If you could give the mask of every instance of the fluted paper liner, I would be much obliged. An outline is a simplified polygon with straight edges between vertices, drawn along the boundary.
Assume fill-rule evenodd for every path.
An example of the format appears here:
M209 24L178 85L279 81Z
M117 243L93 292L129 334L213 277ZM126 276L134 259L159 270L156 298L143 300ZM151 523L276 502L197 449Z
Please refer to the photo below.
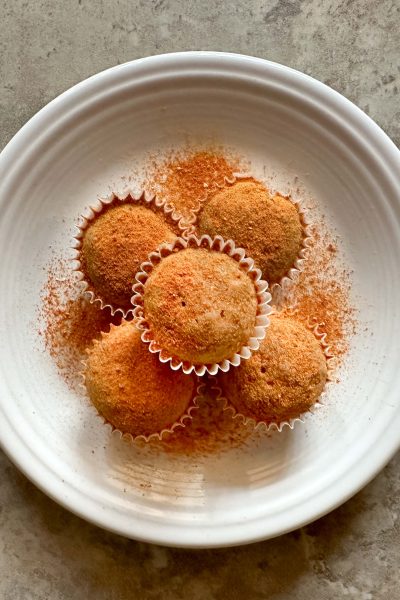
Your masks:
M205 384L198 377L193 396L186 410L178 420L174 422L171 426L147 435L143 434L135 436L130 433L122 431L116 427L102 415L98 412L95 406L91 403L92 407L96 411L96 415L101 421L103 425L108 425L111 429L111 433L116 436L129 442L134 443L138 441L147 442L154 440L161 440L165 435L174 433L176 429L184 428L191 421L196 410L198 410L198 401L204 396ZM86 393L86 378L87 360L81 360L82 368L81 377L82 379L82 388ZM99 344L104 337L108 335L108 332L101 332L101 338L93 341L93 345ZM118 326L118 325L110 324L110 331ZM87 353L91 350L86 350Z
M133 287L132 305L135 307L133 313L142 332L141 339L148 344L151 353L158 353L160 361L164 363L169 362L173 370L182 369L184 373L188 374L194 371L199 377L207 373L214 375L220 370L227 372L231 366L237 367L243 359L248 359L254 350L258 350L260 341L265 337L265 330L269 323L268 316L271 310L270 306L271 294L267 291L268 283L261 279L261 270L254 268L254 261L246 256L245 251L241 248L237 248L233 240L224 240L220 235L213 238L205 234L200 238L190 234L187 239L179 238L171 244L162 244L157 251L150 254L147 261L143 263L135 278L137 282ZM213 251L222 252L234 259L253 281L255 286L258 305L256 320L253 332L246 345L233 355L217 363L209 364L194 364L188 361L183 361L175 356L171 356L168 352L158 345L145 318L144 311L144 300L143 296L145 284L154 267L164 258L169 255L190 247L190 248L207 248Z
M81 294L92 304L98 304L101 309L109 308L112 315L120 313L124 319L133 312L133 308L126 309L113 305L108 302L97 293L92 285L86 278L85 274L82 269L80 258L84 234L86 230L95 219L112 206L117 206L126 203L133 204L137 203L150 209L157 213L165 215L172 223L176 227L177 235L183 235L188 227L184 222L183 217L175 211L173 207L163 200L158 199L155 195L148 195L145 191L137 195L128 191L125 195L121 196L113 192L105 198L97 200L95 204L89 205L81 216L76 227L78 232L74 235L72 246L75 251L75 264L74 271L81 287Z
M328 372L326 385L322 393L315 403L306 411L300 414L296 417L278 422L273 421L269 422L263 421L258 421L251 417L248 417L237 411L227 396L224 396L222 390L219 386L217 380L214 381L214 388L218 390L218 397L224 398L226 402L224 410L230 411L233 419L237 420L246 426L250 425L254 427L254 431L276 431L281 432L286 426L293 430L297 423L304 423L305 419L308 415L317 413L324 405L324 398L326 397L328 388L333 383L333 374L336 364L335 358L331 353L327 339L327 335L320 324L315 322L309 322L308 327L319 341L327 362L327 370Z
M286 287L297 280L300 272L304 270L304 266L311 241L310 220L310 211L302 200L293 198L290 196L283 196L291 201L296 207L298 211L303 231L302 243L298 255L295 259L293 265L282 278L278 282L271 284L270 289L273 296L282 294ZM268 193L271 193L268 188L262 181L258 181L251 173L234 173L232 178L225 177L223 185L216 186L221 190L225 187L232 187L238 182L247 180L262 184ZM196 224L199 212L205 204L203 201L196 210L194 216L193 222L187 228L183 234L183 238L192 234L196 234ZM274 193L279 195L279 191Z

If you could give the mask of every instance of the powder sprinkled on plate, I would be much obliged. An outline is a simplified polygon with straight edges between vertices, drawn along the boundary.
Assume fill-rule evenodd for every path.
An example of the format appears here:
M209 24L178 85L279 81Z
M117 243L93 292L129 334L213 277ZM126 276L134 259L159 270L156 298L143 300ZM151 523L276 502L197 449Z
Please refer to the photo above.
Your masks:
M350 305L351 272L341 263L338 254L338 246L323 219L310 226L311 238L311 243L304 269L300 274L296 282L285 296L282 304L295 310L298 319L307 324L318 323L326 334L332 354L339 360L345 355L349 347L349 337L355 333L357 324L356 317L356 310Z
M232 412L223 409L225 402L217 399L211 394L201 399L198 410L193 413L193 419L189 421L185 428L178 429L172 434L166 434L161 441L150 442L152 449L165 452L171 455L181 456L202 457L212 454L226 452L243 445L262 435L258 432L254 432L253 426L246 426L232 418Z
M223 153L219 150L208 149L203 151L192 151L176 153L172 153L162 161L154 159L151 169L152 173L148 177L145 187L150 191L157 194L160 199L164 199L187 219L191 218L193 213L199 209L201 202L206 200L209 195L214 193L218 188L224 184L224 178L232 179L234 172L240 171L240 162L238 158L225 152Z
M42 290L41 298L42 302L38 310L38 317L42 324L39 334L43 338L46 349L54 361L60 375L71 389L77 390L80 383L81 361L85 355L85 349L96 339L100 337L100 333L109 331L110 323L119 324L121 319L117 316L112 317L109 309L101 310L97 305L91 304L79 295L72 273L66 260L59 259L50 264L47 271L47 278Z
M356 314L350 303L350 272L341 264L337 244L329 229L319 218L310 228L313 237L303 271L294 283L274 298L276 308L290 309L296 313L296 318L307 324L318 323L326 334L333 355L340 358L347 352L350 336L356 326ZM77 390L81 382L79 375L86 348L104 332L109 332L111 322L118 325L121 319L112 317L109 310L101 310L80 297L72 274L66 261L53 262L49 269L47 281L42 292L42 304L38 312L43 325L41 332L45 347L53 359L59 372L70 388ZM249 170L239 160L217 150L193 151L189 149L157 160L153 159L152 171L146 167L148 191L156 192L160 198L168 201L189 218L194 216L204 202L224 184L224 178L233 179L233 173ZM221 403L207 396L190 425L155 444L154 448L171 454L197 456L224 451L253 441L254 433L232 418L228 411L224 411ZM256 435L266 435L260 431ZM149 450L153 449L152 441Z

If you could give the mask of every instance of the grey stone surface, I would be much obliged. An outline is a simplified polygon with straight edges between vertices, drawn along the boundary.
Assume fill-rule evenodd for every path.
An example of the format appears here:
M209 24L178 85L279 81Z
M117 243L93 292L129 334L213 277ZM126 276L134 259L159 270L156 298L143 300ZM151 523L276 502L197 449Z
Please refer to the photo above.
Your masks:
M0 147L4 145L26 120L53 97L85 77L109 66L142 56L164 52L193 49L225 50L257 55L295 67L325 81L367 111L399 145L400 141L400 62L400 2L388 0L302 0L186 2L182 0L105 1L74 0L3 0L0 4ZM162 598L168 600L184 598L202 599L263 599L334 600L338 598L382 600L400 598L400 522L400 456L395 457L385 470L357 496L330 515L305 528L277 539L240 548L201 552L167 549L126 540L99 530L65 511L37 490L1 454L0 459L0 599L5 600Z

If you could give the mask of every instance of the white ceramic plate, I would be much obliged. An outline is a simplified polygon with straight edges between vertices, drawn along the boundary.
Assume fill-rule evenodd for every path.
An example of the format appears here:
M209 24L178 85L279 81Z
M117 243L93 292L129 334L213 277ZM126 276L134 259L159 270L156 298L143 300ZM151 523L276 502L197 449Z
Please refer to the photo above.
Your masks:
M323 515L353 495L385 465L400 444L399 357L400 158L398 149L365 114L333 90L307 76L283 66L250 57L213 53L181 53L147 58L110 69L84 81L50 103L21 129L0 156L0 284L0 389L1 441L6 452L25 474L55 500L95 524L133 538L173 545L201 547L244 543L281 534ZM237 149L250 158L256 171L265 167L281 189L289 187L297 175L304 189L315 197L343 240L342 249L353 272L353 295L359 309L359 327L339 383L333 389L327 407L303 425L268 438L259 444L196 461L167 456L152 457L134 450L110 436L84 399L69 392L46 353L40 350L35 321L39 295L52 249L63 252L70 242L73 221L89 202L121 184L121 177L140 164L146 152L167 146L177 147L189 139L201 143L214 139Z

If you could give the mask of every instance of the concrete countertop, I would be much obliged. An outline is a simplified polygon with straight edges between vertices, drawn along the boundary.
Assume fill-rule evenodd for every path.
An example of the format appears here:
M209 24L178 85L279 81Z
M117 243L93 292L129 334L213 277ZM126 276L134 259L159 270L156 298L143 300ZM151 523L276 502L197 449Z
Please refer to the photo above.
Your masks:
M400 59L400 0L283 0L189 3L182 0L100 1L4 0L0 4L0 149L4 146L28 118L59 93L88 76L113 65L146 55L192 49L223 50L256 55L289 65L322 80L358 104L400 145ZM313 524L277 539L239 548L199 552L163 548L120 538L87 524L55 504L25 479L4 455L0 454L0 596L1 600L128 599L133 598L175 600L191 597L195 600L256 599L336 600L343 597L356 600L399 598L400 580L400 454L396 456L381 474L358 495L331 514Z

